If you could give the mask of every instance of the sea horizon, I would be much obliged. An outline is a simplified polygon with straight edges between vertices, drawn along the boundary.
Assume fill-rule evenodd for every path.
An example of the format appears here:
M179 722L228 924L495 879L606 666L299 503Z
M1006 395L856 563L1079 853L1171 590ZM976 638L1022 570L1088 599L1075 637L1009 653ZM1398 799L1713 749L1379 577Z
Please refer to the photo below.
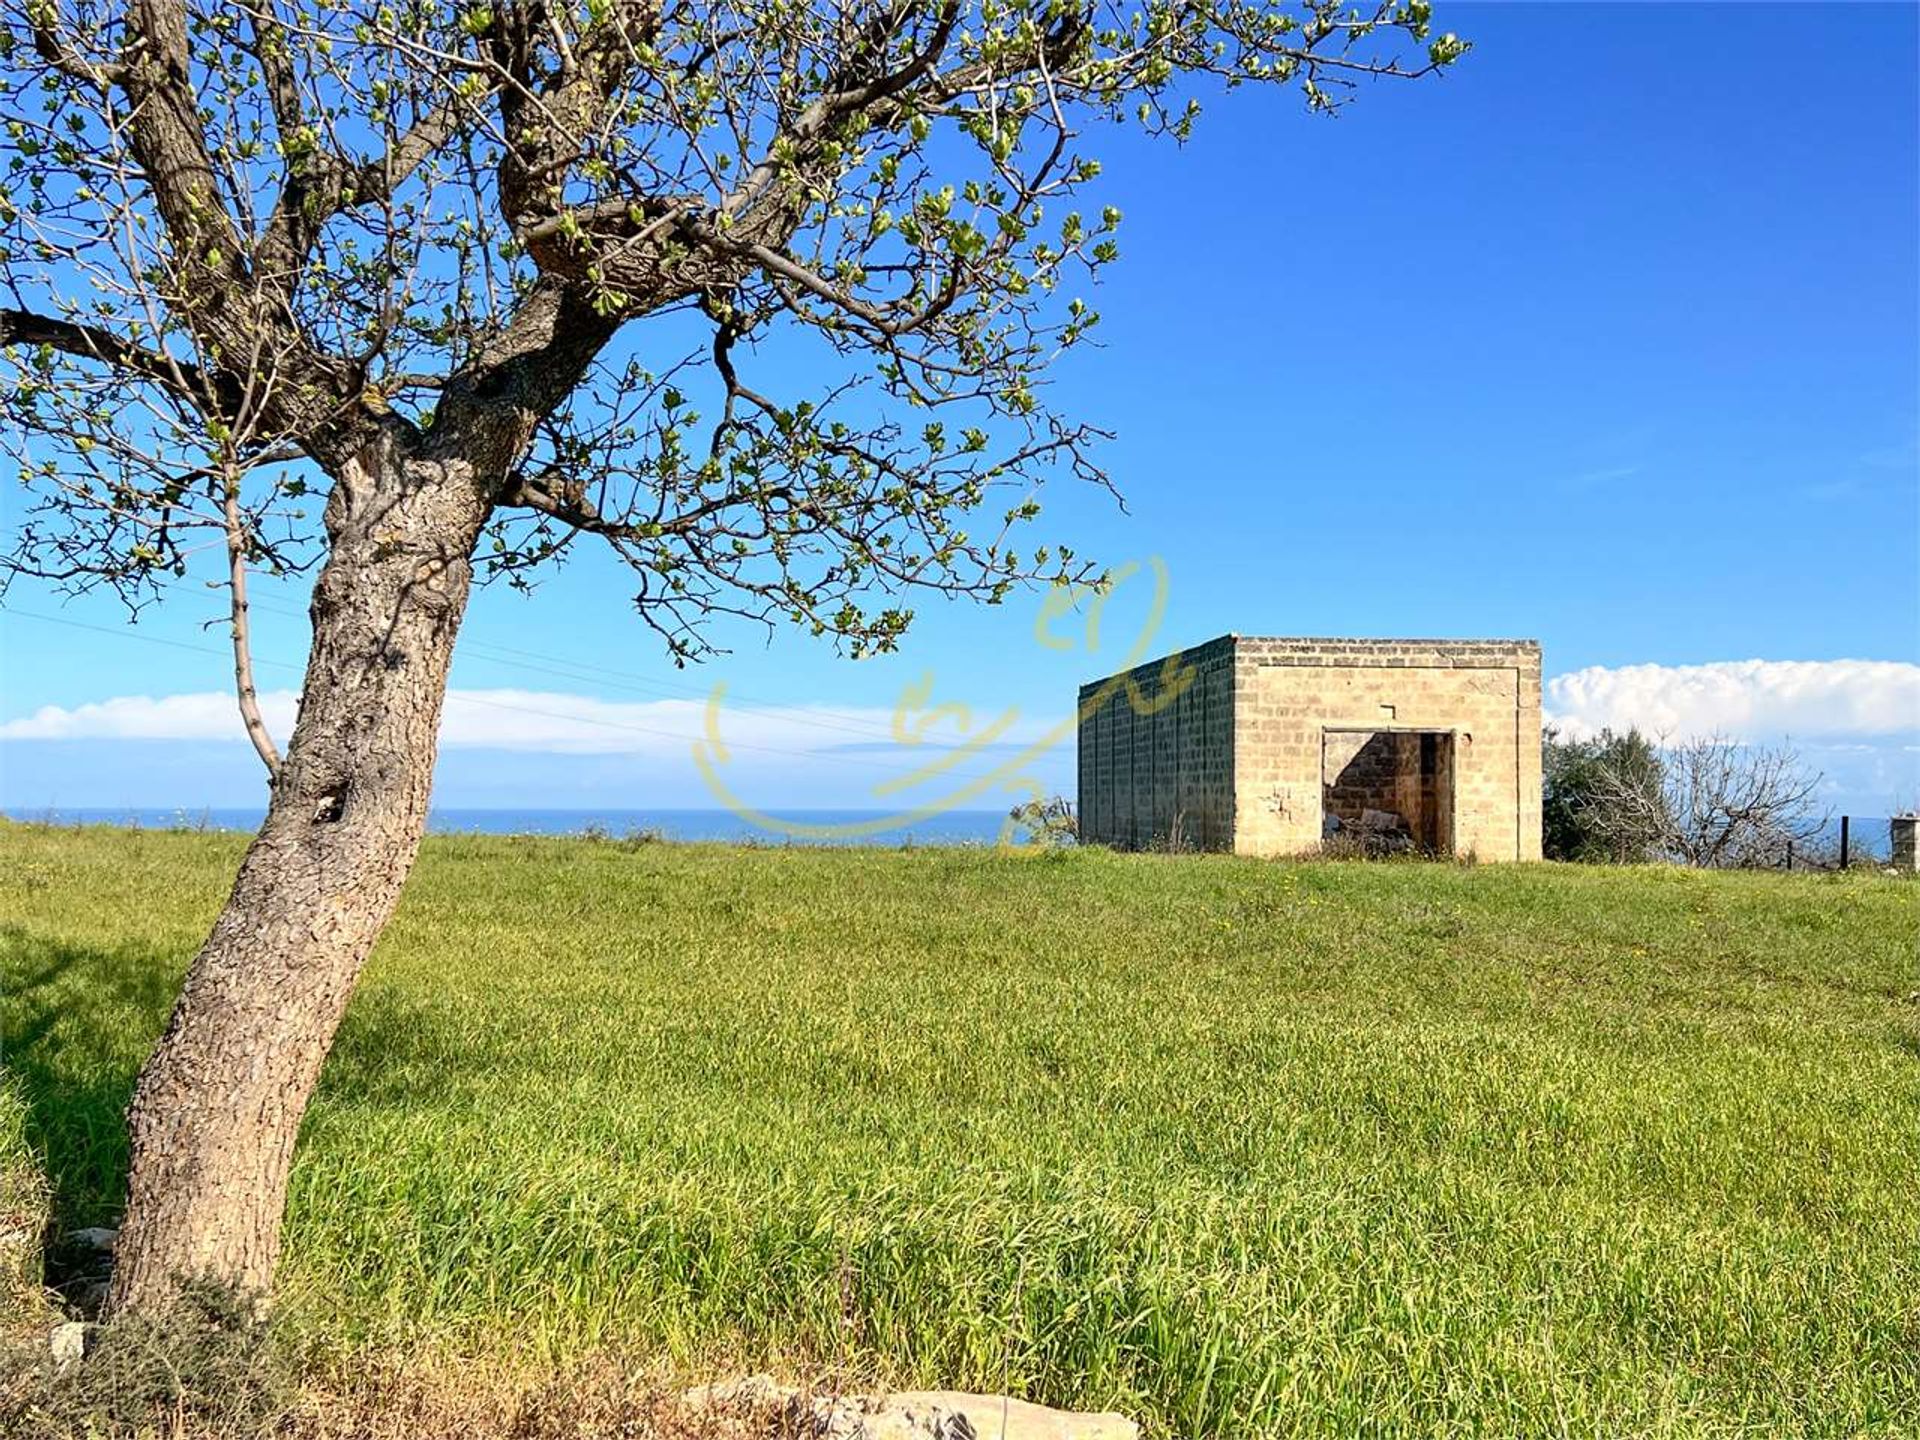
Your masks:
M956 810L905 818L895 811L842 808L790 808L753 818L720 808L623 807L434 807L428 815L429 834L520 834L562 836L602 834L617 838L649 833L673 842L725 841L762 844L983 845L998 843L1007 814L1006 810ZM175 806L0 806L0 813L18 823L64 826L109 825L140 829L253 832L265 818L265 807Z

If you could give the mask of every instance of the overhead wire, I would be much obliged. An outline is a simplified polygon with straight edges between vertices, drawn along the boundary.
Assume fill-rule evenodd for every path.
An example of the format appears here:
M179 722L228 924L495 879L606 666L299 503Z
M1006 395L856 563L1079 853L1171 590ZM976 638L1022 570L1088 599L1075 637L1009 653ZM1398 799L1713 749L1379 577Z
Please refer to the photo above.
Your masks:
M567 722L636 733L693 744L706 738L631 722L579 715L483 698L465 690L459 696L461 703ZM219 658L230 658L229 651L158 636L136 634L123 627L113 627L6 606L0 608L0 616L13 616ZM830 752L800 750L752 742L727 740L726 748L807 760L853 765L898 776L899 766ZM952 771L950 779L991 783L1001 777L997 773L984 775ZM256 660L257 665L282 670L299 671L302 667L291 662L269 658Z

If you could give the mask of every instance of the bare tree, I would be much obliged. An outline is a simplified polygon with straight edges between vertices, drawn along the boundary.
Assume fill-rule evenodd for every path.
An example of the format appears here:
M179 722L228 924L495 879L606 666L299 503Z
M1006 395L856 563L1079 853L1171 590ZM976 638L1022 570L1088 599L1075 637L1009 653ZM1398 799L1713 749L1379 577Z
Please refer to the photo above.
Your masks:
M1790 846L1805 843L1822 830L1828 817L1815 803L1823 775L1806 767L1790 744L1772 746L1739 744L1717 735L1665 747L1662 756L1670 822L1665 845L1680 862L1705 868L1777 867L1784 863Z
M1116 256L1117 210L1076 208L1100 168L1080 140L1088 122L1123 122L1182 139L1195 121L1194 84L1291 83L1328 110L1362 77L1421 75L1454 61L1466 46L1430 32L1426 0L1347 11L1332 1L1144 0L1133 10L1066 0L728 0L473 0L9 0L0 47L6 193L0 204L5 436L39 502L19 520L9 571L75 588L108 585L137 608L192 571L202 547L227 561L239 702L272 780L270 810L139 1083L129 1113L132 1167L109 1310L155 1310L190 1277L264 1293L273 1272L294 1137L345 1004L416 855L455 636L475 578L519 583L587 535L631 565L638 614L680 661L707 653L712 616L790 621L859 653L894 646L912 617L898 597L914 587L994 601L1019 582L1092 576L1068 549L1016 543L1048 475L1105 481L1088 450L1097 433L1045 403L1047 366L1098 323L1076 290ZM296 725L280 754L252 705L244 586L247 567L313 572L312 643ZM777 394L753 369L766 345L808 358L809 391ZM1195 216L1196 262L1212 242Z
M1653 766L1635 750L1605 755L1593 766L1591 816L1597 834L1633 844L1633 853L1703 868L1779 867L1794 847L1805 848L1823 829L1828 818L1815 802L1823 776L1805 766L1791 745L1748 745L1718 735L1658 745Z

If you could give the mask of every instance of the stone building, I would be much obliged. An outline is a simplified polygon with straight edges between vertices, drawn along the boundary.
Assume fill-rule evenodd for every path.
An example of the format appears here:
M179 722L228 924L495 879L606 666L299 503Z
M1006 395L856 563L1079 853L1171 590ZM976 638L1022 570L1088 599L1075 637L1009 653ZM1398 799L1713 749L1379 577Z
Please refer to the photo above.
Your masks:
M1078 811L1082 839L1119 848L1192 848L1267 856L1314 852L1333 833L1391 834L1402 847L1487 860L1535 860L1541 856L1541 650L1533 641L1292 639L1226 636L1080 688Z

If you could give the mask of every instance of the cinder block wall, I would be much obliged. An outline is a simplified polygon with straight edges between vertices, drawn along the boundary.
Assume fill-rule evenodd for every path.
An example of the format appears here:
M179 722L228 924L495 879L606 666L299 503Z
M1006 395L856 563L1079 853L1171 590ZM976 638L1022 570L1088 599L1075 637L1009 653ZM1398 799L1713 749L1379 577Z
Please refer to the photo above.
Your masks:
M1227 636L1169 658L1193 678L1170 692L1167 660L1080 687L1079 806L1081 833L1088 842L1143 849L1176 837L1189 846L1257 855L1305 853L1321 841L1322 744L1325 730L1433 730L1453 733L1454 849L1488 861L1540 858L1540 648L1532 641L1269 639Z
M1540 648L1534 641L1489 641L1269 639L1238 637L1235 643L1235 754L1236 806L1232 848L1240 854L1269 855L1310 852L1321 840L1322 735L1326 729L1451 731L1454 735L1454 850L1490 861L1540 858Z
M1231 635L1080 687L1078 810L1081 834L1090 842L1135 850L1169 845L1214 850L1231 849L1234 808L1233 754L1234 641Z
M1344 819L1358 820L1366 808L1406 813L1409 789L1418 792L1418 736L1393 732L1336 731L1327 734L1323 747L1323 775L1329 787L1338 781L1338 809Z

